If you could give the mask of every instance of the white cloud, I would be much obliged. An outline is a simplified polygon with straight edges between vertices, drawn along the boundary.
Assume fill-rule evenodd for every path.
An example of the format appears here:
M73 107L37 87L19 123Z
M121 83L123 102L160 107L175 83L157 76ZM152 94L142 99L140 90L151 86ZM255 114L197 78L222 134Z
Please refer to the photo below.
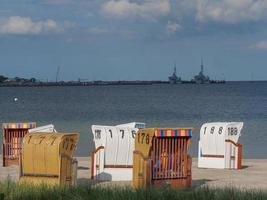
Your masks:
M136 38L137 37L137 33L133 31L128 30L114 29L110 29L102 27L93 27L88 29L88 32L95 35L105 35L107 34L115 36L115 35L119 37L124 38L131 40Z
M259 42L255 45L251 46L255 49L264 50L267 50L267 41L261 41Z
M168 21L167 25L166 26L166 30L168 35L170 35L174 34L179 31L182 30L182 26L176 22Z
M63 31L63 28L59 26L59 24L53 20L49 19L42 21L33 21L31 18L27 17L13 16L8 18L2 19L0 21L0 34L15 34L19 35L20 34L24 35L29 34L34 35L38 34L55 33L62 31Z
M212 1L206 0L193 0L197 2L196 3L196 19L201 22L206 22L211 21L227 23L233 24L241 22L250 21L256 21L267 18L267 0L210 0Z
M153 20L157 18L158 17L166 15L170 13L171 7L169 0L146 0L140 1L120 0L116 1L114 0L110 0L102 5L102 13L107 16L119 18L129 18L133 17L136 18L141 18Z

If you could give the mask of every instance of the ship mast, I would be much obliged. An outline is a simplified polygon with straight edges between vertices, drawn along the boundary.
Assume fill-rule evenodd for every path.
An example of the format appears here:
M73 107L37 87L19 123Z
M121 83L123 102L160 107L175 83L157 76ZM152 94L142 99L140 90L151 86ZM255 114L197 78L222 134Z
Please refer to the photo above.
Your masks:
M201 74L205 73L204 72L204 70L203 59L201 57Z

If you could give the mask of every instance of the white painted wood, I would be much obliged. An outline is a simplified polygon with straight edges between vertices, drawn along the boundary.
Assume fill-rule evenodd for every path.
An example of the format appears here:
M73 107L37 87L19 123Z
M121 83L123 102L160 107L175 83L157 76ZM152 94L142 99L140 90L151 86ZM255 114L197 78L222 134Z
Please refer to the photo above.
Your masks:
M40 132L52 132L56 133L57 132L56 129L55 129L53 124L48 124L50 125L47 125L31 129L29 129L29 133Z
M121 165L126 166L131 166L133 163L134 139L139 127L140 128L144 128L146 123L131 122L133 123L121 124L116 126L112 126L92 125L92 132L94 137L95 149L103 145L104 149L97 152L94 156L95 161L94 164L94 173L95 179L100 180L120 181L125 180L132 180L132 168L106 168L103 166L110 165L117 166Z
M200 130L199 150L198 155L198 167L201 168L235 169L237 168L238 148L230 142L226 142L226 140L230 140L235 143L238 143L239 136L241 135L241 131L243 126L243 122L215 122L211 123L207 123L203 124Z

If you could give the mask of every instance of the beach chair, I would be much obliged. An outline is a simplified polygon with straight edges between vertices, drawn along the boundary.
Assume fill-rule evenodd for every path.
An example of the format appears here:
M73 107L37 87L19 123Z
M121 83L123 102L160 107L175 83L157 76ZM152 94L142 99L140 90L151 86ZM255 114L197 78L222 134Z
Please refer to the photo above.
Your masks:
M48 124L50 125L47 125L31 129L28 130L29 133L42 132L49 132L53 133L52 132L56 133L57 132L56 129L55 129L53 124Z
M23 138L28 132L28 130L36 127L36 123L35 122L31 122L29 123L4 123L2 124L3 132L3 143L2 147L3 157L3 166L18 165L19 161L19 157L21 150L22 142Z
M134 139L137 132L139 128L144 128L146 124L133 122L134 123L123 124L115 126L109 126L93 125L92 128L93 138L94 136L95 149L92 153L91 158L91 178L96 180L103 181L128 181L132 179L132 161L134 146Z
M76 149L77 144L79 139L79 134L75 133L52 133L36 132L33 134L28 134L24 137L23 142L23 146L20 159L19 172L19 181L22 183L26 183L38 185L38 184L55 185L70 186L76 184L77 174L77 161L73 159L73 155Z
M191 186L192 179L191 170L192 160L188 152L190 141L192 136L193 128L147 128L143 129L140 129L135 139L135 148L133 156L133 186L137 188L154 186L157 187L169 186L175 188L185 188Z
M198 168L207 168L228 169L241 169L242 165L242 145L238 144L238 140L241 133L241 130L243 126L243 122L216 122L212 123L207 123L203 124L200 130L200 135L198 157Z

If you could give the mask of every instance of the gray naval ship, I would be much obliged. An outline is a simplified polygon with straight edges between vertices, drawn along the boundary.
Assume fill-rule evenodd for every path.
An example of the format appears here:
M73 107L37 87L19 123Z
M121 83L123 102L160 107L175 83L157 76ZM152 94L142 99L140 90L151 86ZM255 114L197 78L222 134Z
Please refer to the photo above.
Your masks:
M204 68L203 61L201 58L201 70L198 75L194 76L194 77L193 81L198 84L201 84L210 83L210 79L209 76L205 76L204 73Z
M176 65L175 63L174 70L174 71L172 75L168 77L170 85L171 84L173 84L182 83L182 82L181 78L176 75Z

